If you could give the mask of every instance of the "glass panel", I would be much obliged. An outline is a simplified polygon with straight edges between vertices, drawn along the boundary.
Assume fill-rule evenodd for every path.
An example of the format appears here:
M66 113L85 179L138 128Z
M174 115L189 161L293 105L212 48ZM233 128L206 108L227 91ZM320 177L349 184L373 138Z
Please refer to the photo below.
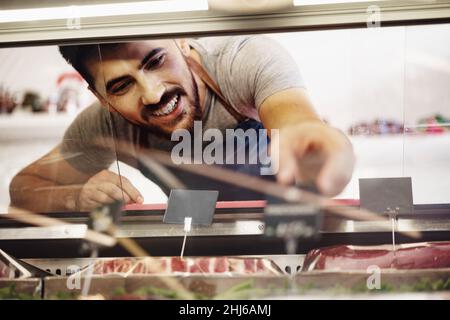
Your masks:
M405 81L405 124L406 128L404 140L404 175L412 177L414 202L420 204L427 204L450 203L450 90L450 48L448 40L450 33L450 24L406 28L406 58Z
M352 30L350 38L351 82L352 86L351 97L351 117L346 118L351 121L347 126L350 130L357 160L357 163L351 185L352 198L359 199L359 178L379 178L402 177L404 173L403 160L403 140L402 136L404 111L404 38L405 30L403 26L394 28L380 28Z
M301 69L318 112L327 122L350 134L355 150L357 161L352 181L338 198L359 199L358 179L382 177L412 177L414 204L448 203L449 195L447 191L449 182L448 134L449 86L449 47L444 39L449 35L449 25L434 25L387 28L294 33L274 35L293 55Z
M289 52L294 59L303 76L308 93L321 119L331 126L335 127L347 134L352 124L352 118L355 112L352 108L353 100L353 67L354 61L352 56L353 52L352 31L348 30L334 30L332 31L312 31L308 32L276 34L272 37L280 42ZM353 179L339 196L341 198L355 198L355 187L357 188L357 180Z
M359 199L358 179L365 178L403 176L403 140L401 136L403 119L404 47L404 27L395 28L342 30L280 34L274 35L290 52L295 59L303 74L309 93L320 116L330 125L338 128L350 136L357 160L352 180L337 198ZM388 134L390 129L393 134Z
M38 212L63 211L77 211L81 209L77 206L78 194L91 173L96 170L95 155L89 148L79 149L78 146L87 145L92 136L82 127L72 123L77 117L85 120L87 107L95 103L95 97L87 88L87 83L62 57L57 46L12 48L0 50L1 59L4 63L0 66L1 82L0 149L1 174L0 198L1 212L6 212L10 204L14 206ZM77 166L81 157L92 158L92 163L84 163L83 168ZM76 61L79 57L76 52L71 52L70 61Z
M55 166L62 158L52 157L40 163L43 167L28 174L35 180L12 186L12 194L25 199L37 199L22 206L40 211L44 207L54 211L75 210L58 190L81 187L101 170L108 169L115 174L114 191L103 192L108 202L111 197L133 202L158 203L167 201L168 190L176 184L170 175L160 175L160 168L143 168L140 162L141 148L159 148L171 152L177 143L170 141L173 130L187 128L194 134L191 147L195 151L195 120L203 120L200 129L200 144L207 145L204 135L208 129L217 129L226 139L226 129L235 129L238 122L192 68L183 55L183 49L195 53L228 99L247 116L258 116L254 105L265 100L260 94L271 88L276 92L297 83L296 70L300 70L302 81L320 118L347 134L353 145L357 160L352 179L336 198L359 199L358 179L363 178L388 177L412 177L414 202L418 204L431 203L449 203L449 169L448 142L450 51L446 40L450 31L449 24L436 25L269 34L265 38L264 53L244 59L231 59L233 52L225 50L229 41L247 38L217 37L190 39L185 42L168 39L84 46L66 47L66 57L74 64L81 63L77 68L84 80L61 57L56 47L2 49L0 53L3 63L0 67L2 77L1 102L1 180L0 205L8 207L10 182L17 172L46 153L62 141L65 159L72 167ZM216 189L217 185L211 179L189 176L187 188ZM256 199L237 191L226 200ZM267 69L284 81L267 81ZM60 179L58 188L47 181L56 177ZM117 175L125 177L133 187L116 179ZM102 201L87 197L92 207ZM197 115L196 106L210 106ZM80 174L74 177L70 169L77 168ZM86 89L88 82L98 98ZM173 119L166 116L179 111ZM65 131L77 116L75 124ZM181 179L178 171L174 176ZM205 160L203 151L201 161Z
M99 70L98 79L101 84L98 88L98 92L102 97L103 108L110 111L114 142L114 146L118 161L110 166L109 170L119 175L130 183L122 184L124 203L163 203L167 202L167 196L161 188L159 180L154 180L152 175L144 175L149 169L139 160L142 155L139 151L140 148L147 149L152 147L151 143L156 143L156 139L163 144L169 145L166 139L162 139L157 136L149 142L146 137L153 134L147 131L147 126L141 118L148 116L141 107L144 99L136 82L137 72L139 64L143 62L142 67L151 68L150 64L158 63L154 59L158 58L164 53L159 51L162 47L152 45L153 41L137 41L139 42L116 44L107 44L99 46L101 61L98 65ZM164 42L172 43L172 40L164 40ZM143 84L151 86L150 82ZM154 99L150 95L149 100ZM134 67L135 73L131 72ZM138 201L137 197L143 198ZM143 75L143 69L140 74Z
M368 3L372 2L373 3L378 3L381 1L365 0L294 0L294 5L301 6L312 5L335 4L356 3L368 2ZM384 2L389 2L389 0L380 0Z

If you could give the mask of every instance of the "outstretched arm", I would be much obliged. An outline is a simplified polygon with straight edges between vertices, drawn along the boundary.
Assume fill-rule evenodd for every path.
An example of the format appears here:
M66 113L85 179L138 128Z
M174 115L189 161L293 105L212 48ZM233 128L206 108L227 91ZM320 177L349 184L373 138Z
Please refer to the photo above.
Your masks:
M13 179L10 184L11 205L37 212L66 211L89 211L105 203L109 203L115 200L122 200L126 202L143 202L142 197L138 190L125 178L107 170L103 170L94 174L86 174L76 169L66 161L61 153L60 146L57 146L49 153L20 171Z

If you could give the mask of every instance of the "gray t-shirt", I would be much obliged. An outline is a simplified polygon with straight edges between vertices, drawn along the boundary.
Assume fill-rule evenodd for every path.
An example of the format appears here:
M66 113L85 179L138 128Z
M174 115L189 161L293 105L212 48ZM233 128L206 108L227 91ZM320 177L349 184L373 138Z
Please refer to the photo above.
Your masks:
M299 70L291 56L275 41L265 36L234 36L226 37L203 38L196 40L189 40L190 45L200 54L201 62L211 76L215 80L228 102L244 116L259 120L257 108L270 96L280 91L292 88L304 86ZM89 107L80 114L66 131L62 144L62 152L67 161L77 169L83 172L93 174L108 167L117 159L136 167L139 146L144 146L169 151L173 143L161 137L155 135L138 126L132 124L116 113L111 113L105 108L96 103ZM209 89L207 93L203 121L203 130L214 128L222 130L235 127L237 122ZM126 154L119 152L111 138L128 144Z

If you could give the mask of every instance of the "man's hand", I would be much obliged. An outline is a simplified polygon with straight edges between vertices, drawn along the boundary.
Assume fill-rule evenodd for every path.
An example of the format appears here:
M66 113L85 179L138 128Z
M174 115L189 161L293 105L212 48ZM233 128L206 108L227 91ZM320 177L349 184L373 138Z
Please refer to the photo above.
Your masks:
M279 169L277 177L279 182L285 184L295 183L306 184L314 184L321 193L330 196L336 195L343 190L351 178L355 160L351 143L342 132L324 124L316 113L305 89L301 88L290 88L276 93L266 99L259 108L259 115L266 129L279 129L278 135L279 145L273 144L276 139L272 139L272 161L278 161Z
M279 130L279 146L273 146L272 156L274 161L279 161L279 170L277 178L280 183L287 184L297 183L304 184L314 184L323 195L334 196L340 193L350 181L354 167L355 159L351 143L341 131L330 127L319 121L307 121L296 124L292 124Z
M103 170L90 178L84 185L81 190L78 199L78 209L82 211L90 211L104 204L111 203L115 201L124 201L124 203L143 203L143 198L139 191L131 184L129 180L122 176L122 177L108 170Z

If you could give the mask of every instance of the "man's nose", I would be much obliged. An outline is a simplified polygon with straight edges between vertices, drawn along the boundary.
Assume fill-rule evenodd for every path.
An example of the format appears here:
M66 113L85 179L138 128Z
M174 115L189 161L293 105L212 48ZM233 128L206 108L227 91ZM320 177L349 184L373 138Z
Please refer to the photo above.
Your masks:
M162 82L155 77L146 75L142 75L139 81L139 87L140 85L142 104L147 105L155 104L159 103L165 91L165 87L163 86Z

